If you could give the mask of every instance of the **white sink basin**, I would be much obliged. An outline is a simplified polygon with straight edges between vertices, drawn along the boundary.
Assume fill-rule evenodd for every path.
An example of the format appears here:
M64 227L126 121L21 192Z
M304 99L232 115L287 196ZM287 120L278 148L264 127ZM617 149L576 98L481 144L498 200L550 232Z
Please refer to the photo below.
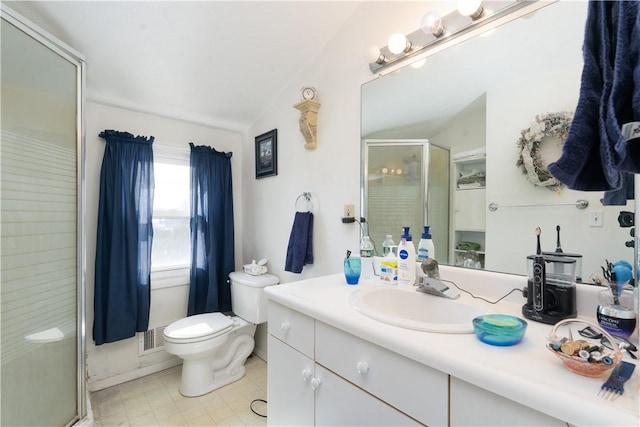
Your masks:
M408 329L441 333L474 333L472 320L476 317L487 313L482 308L461 302L419 292L413 287L406 288L395 286L355 290L348 299L352 307L362 314L375 320L388 324Z

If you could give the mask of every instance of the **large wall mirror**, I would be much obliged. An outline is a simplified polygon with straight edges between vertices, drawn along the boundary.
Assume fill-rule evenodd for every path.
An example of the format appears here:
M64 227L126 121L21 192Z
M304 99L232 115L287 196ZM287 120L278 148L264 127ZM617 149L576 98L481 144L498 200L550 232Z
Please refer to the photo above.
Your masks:
M515 274L526 274L526 257L536 251L535 227L541 227L543 251L582 254L582 281L589 282L590 276L598 274L606 259L613 261L624 259L633 262L633 249L625 244L632 239L629 228L621 227L618 220L621 212L634 210L633 201L617 206L603 206L603 192L577 192L566 188L550 189L532 183L517 164L520 154L517 144L522 132L544 120L536 118L567 112L572 113L577 105L582 67L582 46L588 2L555 2L483 34L428 56L420 68L408 65L399 70L374 79L362 86L362 121L363 183L362 217L376 218L365 188L374 184L369 179L380 179L383 166L388 174L394 165L407 165L406 151L399 145L397 150L385 149L385 159L364 159L369 141L426 140L432 145L449 151L449 155L440 157L440 162L446 161L450 176L446 181L448 197L426 197L426 203L447 204L448 220L438 222L446 225L447 230L433 230L434 239L447 240L435 245L446 249L436 252L436 259L442 264L465 266ZM561 152L562 139L549 132L543 141L538 161L545 165L558 158ZM397 243L401 231L396 224L370 224L369 230L380 254L385 234L391 234ZM427 211L421 198L416 206L407 206L407 210ZM411 227L416 246L420 235L421 224ZM579 199L588 202L587 208L578 209ZM464 264L468 254L476 258L474 263ZM469 183L460 182L460 176L473 177ZM424 214L425 222L435 221ZM494 210L489 209L490 204L498 207Z

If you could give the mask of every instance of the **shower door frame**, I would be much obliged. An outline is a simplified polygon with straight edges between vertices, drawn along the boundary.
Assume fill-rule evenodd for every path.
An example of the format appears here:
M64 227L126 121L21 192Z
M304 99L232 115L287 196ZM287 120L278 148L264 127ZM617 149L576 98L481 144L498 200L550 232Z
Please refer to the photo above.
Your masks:
M76 417L70 420L68 425L72 425L86 417L87 412L86 365L85 361L86 349L86 243L85 235L86 227L85 215L86 211L85 202L86 198L85 161L85 98L86 76L86 62L84 56L57 38L13 10L4 4L0 4L0 19L4 20L73 65L76 71L76 148L77 152L76 165L76 193L77 197L76 220L77 224L76 231L77 235L76 252L77 261L76 284L76 314L77 318L76 327L76 355L77 359L76 374Z

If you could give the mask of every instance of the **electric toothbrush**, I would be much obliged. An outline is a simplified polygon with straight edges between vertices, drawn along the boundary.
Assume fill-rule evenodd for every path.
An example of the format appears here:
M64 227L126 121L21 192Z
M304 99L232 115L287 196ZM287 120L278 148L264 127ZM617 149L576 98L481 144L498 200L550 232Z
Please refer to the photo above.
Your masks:
M544 311L545 268L544 258L542 255L540 239L541 229L540 227L536 227L537 245L536 255L533 264L533 301L534 309L538 312Z
M557 236L557 245L555 251L557 253L562 253L563 251L561 247L560 240L560 225L558 225L556 226Z

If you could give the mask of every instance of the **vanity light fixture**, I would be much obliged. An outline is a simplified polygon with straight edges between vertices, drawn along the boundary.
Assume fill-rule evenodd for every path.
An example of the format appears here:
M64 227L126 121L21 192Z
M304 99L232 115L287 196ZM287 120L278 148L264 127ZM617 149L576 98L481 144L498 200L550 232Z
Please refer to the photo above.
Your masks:
M396 33L389 38L388 45L378 49L373 49L367 56L370 69L374 74L386 69L394 70L400 67L401 62L410 59L422 59L444 47L463 40L478 33L482 30L494 28L506 20L509 15L520 16L547 5L550 1L544 0L458 0L458 9L441 17L433 11L429 12L422 18L420 28L407 35Z

